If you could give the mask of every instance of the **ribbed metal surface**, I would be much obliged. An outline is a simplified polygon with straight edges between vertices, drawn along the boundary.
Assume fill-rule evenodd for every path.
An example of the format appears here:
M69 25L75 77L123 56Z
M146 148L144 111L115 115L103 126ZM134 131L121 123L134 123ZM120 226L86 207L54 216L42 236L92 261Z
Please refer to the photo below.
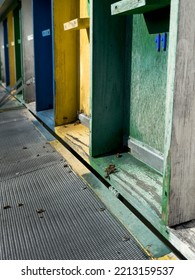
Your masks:
M13 110L11 114L10 115L10 111L2 112L0 114L0 126L3 123L8 122L6 123L11 122L13 122L20 119L27 119L29 114L27 113L26 109L22 109L18 110Z
M49 154L40 156L39 154L35 155L35 157L34 158L30 158L26 160L20 160L20 156L18 161L7 164L8 163L1 163L1 160L0 163L0 182L13 177L27 173L31 172L35 170L43 168L49 165L54 164L54 162L58 163L59 162L61 158L57 153L52 153L54 154Z
M28 120L20 120L16 122L10 122L9 124L5 123L0 125L0 129L1 133L0 142L1 152L5 149L7 149L21 147L28 145L29 146L32 144L39 142L43 142L40 135L37 130L33 125L32 123L28 122L26 121Z
M145 255L128 233L112 216L104 207L103 205L81 179L72 172L69 167L65 169L62 163L39 170L0 183L1 194L0 217L1 222L0 241L1 246L0 255L0 259L147 259ZM44 209L43 218L35 211L38 209ZM25 204L18 208L19 203ZM9 205L9 209L2 208Z
M28 119L28 115L26 110L17 111L5 112L0 115L0 131L1 135L0 140L0 181L33 171L44 167L50 165L55 162L59 162L62 158L42 136L33 124ZM11 115L14 119L12 121Z
M147 257L123 226L116 220L79 176L76 175L55 150L47 143L31 122L26 119L18 119L23 115L17 115L16 111L11 111L10 114L14 113L14 117L19 121L7 122L6 114L1 115L0 128L1 135L0 140L0 232L0 259L4 260L15 259L119 259L147 259ZM36 212L40 209L45 210L42 214ZM40 154L36 154L39 150Z
M43 156L47 154L54 153L54 150L51 145L45 142L42 143L42 146L39 141L38 143L34 143L29 145L27 142L26 145L18 145L18 147L14 147L14 145L13 145L7 149L6 148L2 149L0 147L0 163L7 165L7 164L16 163L20 163L24 160L34 158L41 156Z

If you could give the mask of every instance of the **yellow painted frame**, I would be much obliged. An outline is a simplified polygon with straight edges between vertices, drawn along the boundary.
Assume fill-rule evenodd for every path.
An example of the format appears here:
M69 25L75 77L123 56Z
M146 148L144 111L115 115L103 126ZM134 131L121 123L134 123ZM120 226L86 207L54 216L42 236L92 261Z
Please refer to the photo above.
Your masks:
M79 32L79 36L80 44L79 49L80 47L79 54L80 59L79 63L80 67L79 71L80 87L80 102L79 106L80 111L89 116L90 114L90 41L89 28L85 28L87 29L81 29ZM85 18L89 17L88 12L87 1L85 0L80 0L80 18Z
M78 112L81 112L87 115L90 115L89 95L90 73L90 51L89 28L89 18L86 0L68 0L64 2L60 0L53 1L54 29L54 68L55 90L55 125L57 126L73 122L77 119ZM83 29L75 28L64 31L64 25L69 27L75 22L75 18L77 23L79 22Z
M53 3L54 29L54 47L55 51L54 56L54 68L55 90L55 126L75 121L77 116L77 112L79 108L78 101L78 72L77 68L78 54L77 50L78 34L75 32L64 32L63 27L64 22L67 22L73 19L78 17L77 0L69 0L63 1L59 0L55 0Z
M14 37L14 22L13 13L11 10L8 14L7 18L8 26L8 35L9 53L9 60L10 78L10 87L13 87L16 83L16 73L15 58L15 54Z

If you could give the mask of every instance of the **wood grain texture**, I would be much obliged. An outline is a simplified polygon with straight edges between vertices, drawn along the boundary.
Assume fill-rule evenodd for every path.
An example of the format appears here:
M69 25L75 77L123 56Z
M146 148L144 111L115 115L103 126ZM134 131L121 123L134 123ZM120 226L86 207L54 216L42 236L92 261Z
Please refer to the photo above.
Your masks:
M167 76L167 50L166 52L162 50L159 53L156 48L155 39L156 35L149 34L147 28L143 15L133 15L132 36L132 43L129 41L129 50L132 51L131 57L129 61L131 70L129 80L130 78L130 87L128 93L130 97L130 117L129 121L130 125L130 136L142 142L163 153L164 149L165 111L166 88ZM127 118L125 122L128 122Z
M63 126L59 126L55 128L55 133L63 139L64 139L67 144L72 148L87 162L89 162L89 129L81 124L76 125L72 124L70 124Z
M166 6L170 4L170 0L122 0L111 5L111 11L112 15L123 14L139 14L158 9Z
M192 221L185 223L181 225L175 227L171 229L171 232L176 236L190 248L194 254L194 259L195 257L195 220L192 220Z
M166 168L170 170L169 178L165 176L165 182L170 183L168 187L165 185L164 192L167 192L167 200L165 199L166 194L164 193L164 199L167 203L164 208L164 218L170 226L176 225L191 220L195 218L195 205L194 201L195 191L195 160L194 156L195 150L195 98L194 94L195 80L195 72L194 68L195 62L195 43L193 34L195 33L195 21L194 17L195 11L195 2L188 0L174 0L172 3L172 15L178 8L178 22L175 20L178 29L171 33L173 36L173 44L172 48L175 48L174 59L170 55L169 68L169 81L167 93L170 104L167 109L167 128L168 130L166 138L167 147L166 148L167 161ZM177 36L174 35L176 31Z
M115 195L119 193L140 213L155 227L164 235L164 233L166 237L165 227L161 223L161 210L162 176L160 175L138 160L136 159L128 153L122 153L121 157L117 158L116 155L111 155L95 158L90 158L90 162L93 167L105 178L106 173L105 170L110 164L114 164L116 168L116 173L110 174L110 178L106 179L115 191Z

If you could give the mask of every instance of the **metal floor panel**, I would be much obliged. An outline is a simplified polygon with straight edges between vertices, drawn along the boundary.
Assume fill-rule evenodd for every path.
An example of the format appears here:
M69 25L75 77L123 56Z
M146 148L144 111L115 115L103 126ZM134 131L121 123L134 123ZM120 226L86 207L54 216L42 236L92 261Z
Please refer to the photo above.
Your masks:
M4 148L5 149L0 148L0 165L3 164L8 165L6 164L15 163L19 163L23 161L24 160L38 157L39 156L43 156L47 154L54 153L55 150L53 148L50 144L46 142L41 145L39 141L38 143L29 144L31 145L26 144L25 146L23 145L19 145L19 147L12 146L8 149Z
M35 170L43 168L46 166L50 165L54 165L60 161L63 161L63 159L59 154L55 153L50 153L52 154L47 154L40 156L39 154L34 157L26 160L24 160L7 164L8 163L1 163L1 159L0 162L0 182L5 180L11 178L27 173L31 172Z
M86 184L68 168L64 167L63 163L54 166L50 166L0 183L1 196L0 205L0 221L1 225L0 236L0 259L147 259L147 257L122 225L117 221L114 218ZM37 214L37 209L43 209L46 211L42 214ZM12 208L4 209L5 206L9 206ZM19 208L19 203L25 204Z
M37 142L44 142L44 139L41 138L41 134L39 134L37 130L33 125L32 123L28 122L26 121L28 120L20 120L20 121L7 124L6 123L1 125L0 128L0 136L1 134L0 141L0 150L7 149L14 147L17 148L17 147L21 147L22 148L23 146L30 145Z
M8 122L12 122L22 119L27 119L29 114L27 113L26 109L19 109L21 110L16 110L12 111L11 115L10 112L11 111L0 112L0 126L3 123Z
M81 178L74 173L61 156L46 141L32 123L32 118L25 118L29 114L24 110L19 111L12 111L4 113L0 113L0 259L4 260L17 259L15 260L27 259L31 260L58 259L148 259L148 257L137 244L129 233L112 215L105 207L99 199ZM42 213L36 213L41 209L45 211ZM14 118L12 123L11 116Z

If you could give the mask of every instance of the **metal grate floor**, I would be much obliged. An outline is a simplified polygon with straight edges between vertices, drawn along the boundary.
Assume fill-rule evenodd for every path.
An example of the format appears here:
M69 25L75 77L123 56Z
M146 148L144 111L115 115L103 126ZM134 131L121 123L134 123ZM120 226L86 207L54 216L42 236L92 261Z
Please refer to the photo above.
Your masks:
M84 181L78 176L73 171L57 152L53 152L52 147L48 148L48 153L43 146L45 140L34 127L31 121L24 119L5 124L7 114L11 115L12 111L0 114L0 169L1 173L0 186L0 259L4 260L17 259L41 260L48 259L54 260L69 259L149 259L129 233L112 215ZM26 150L21 149L22 145L28 146L31 152ZM42 151L42 155L37 157L37 150ZM14 111L15 118L19 118L16 111ZM15 149L17 152L17 157L13 155ZM21 158L19 150L21 151Z

